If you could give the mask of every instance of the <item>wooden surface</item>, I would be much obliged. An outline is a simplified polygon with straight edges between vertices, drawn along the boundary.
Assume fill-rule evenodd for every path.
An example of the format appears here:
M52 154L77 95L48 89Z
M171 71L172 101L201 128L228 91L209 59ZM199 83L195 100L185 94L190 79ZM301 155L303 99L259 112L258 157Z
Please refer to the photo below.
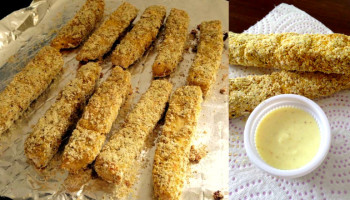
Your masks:
M307 13L321 22L330 29L334 32L343 34L350 35L350 0L283 0L285 1L277 0L230 0L229 11L230 18L229 21L230 25L229 30L235 32L240 33L247 29L268 14L273 8L281 3L291 4Z

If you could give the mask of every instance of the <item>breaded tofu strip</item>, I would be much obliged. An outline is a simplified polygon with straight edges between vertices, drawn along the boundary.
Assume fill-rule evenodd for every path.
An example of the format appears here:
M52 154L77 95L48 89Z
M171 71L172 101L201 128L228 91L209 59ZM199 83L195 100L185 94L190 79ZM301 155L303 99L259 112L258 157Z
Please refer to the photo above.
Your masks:
M138 173L133 169L136 164L137 158L145 145L147 137L151 134L157 123L161 118L163 114L171 92L172 90L172 84L165 80L153 80L148 90L141 98L134 108L127 116L121 129L113 135L109 142L103 148L95 163L95 169L100 177L109 182L120 184L125 184L130 187L134 184L133 181L128 179L130 173Z
M295 33L263 34L238 34L230 32L229 44L230 50L230 64L237 65L251 66L269 68L275 68L287 70L308 71L308 72L319 71L326 73L350 74L350 36L339 34L299 34Z
M168 75L173 72L181 60L186 42L189 23L189 16L185 11L172 8L166 22L165 29L165 35L164 40L159 47L158 54L153 64L153 77L163 77Z
M95 31L83 45L82 49L81 49L76 58L79 61L84 61L100 59L110 50L113 44L129 26L136 17L137 17L138 9L129 3L125 2L118 7L100 27Z
M99 79L101 68L97 63L88 63L80 68L77 73L76 78L71 81L60 93L56 101L39 121L35 126L33 131L25 141L25 153L28 159L32 160L37 168L45 167L57 152L63 138L67 131L77 120L77 113L82 110L86 102L93 92L96 84Z
M297 72L282 71L278 72L274 72L268 75L257 75L230 79L229 110L230 114L230 118L238 117L243 115L247 115L251 113L255 107L263 101L273 96L281 94L296 94L304 96L311 99L322 97L329 96L341 90L350 88L349 75L331 74L326 74L319 72Z
M200 87L196 86L183 86L175 91L169 102L169 107L165 119L165 124L163 128L162 134L158 140L155 153L154 159L153 172L152 170L154 193L156 199L167 200L176 200L180 199L186 176L187 167L188 167L191 145L192 139L195 133L199 114L201 109L202 95Z
M47 88L53 80L59 73L62 69L64 62L60 52L53 48L48 46L44 46L36 55L19 73L15 75L13 79L7 86L0 94L0 135L8 129L23 113L30 105L33 101L39 97Z
M102 19L104 11L104 4L105 6L104 0L86 0L85 4L82 7L76 14L67 24L62 27L55 38L51 42L51 46L57 49L61 49L74 48L80 45L91 33L94 29L97 23Z
M99 153L106 138L107 132L108 134L118 114L120 108L127 96L131 92L130 73L121 69L120 67L115 67L112 71L111 75L107 78L107 80L100 85L97 90L90 99L88 104L85 108L83 114L71 136L69 142L65 148L63 153L62 164L62 168L66 169L71 172L77 171L80 169L84 168L89 164L93 162Z
M111 57L113 65L124 67L122 68L127 68L137 60L140 59L146 50L156 38L157 35L165 17L166 13L166 8L163 6L151 6L146 8L141 17L136 23L130 32L127 33L120 43L113 52Z
M202 22L200 26L200 39L196 56L194 61L190 69L189 74L187 80L189 85L193 85L200 86L202 90L204 98L206 96L212 84L215 82L218 69L220 65L223 49L223 36L221 22L217 20L215 21L210 21Z

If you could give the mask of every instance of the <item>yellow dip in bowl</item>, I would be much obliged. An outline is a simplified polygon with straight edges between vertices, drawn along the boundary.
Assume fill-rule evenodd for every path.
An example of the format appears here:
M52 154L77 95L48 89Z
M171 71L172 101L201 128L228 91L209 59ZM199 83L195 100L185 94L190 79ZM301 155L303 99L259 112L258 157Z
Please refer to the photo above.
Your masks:
M283 94L269 98L258 105L250 115L246 123L244 131L244 146L250 160L254 165L270 174L287 178L295 178L303 176L315 170L324 160L329 150L331 141L331 134L329 122L321 107L311 100L303 96L291 94Z
M320 132L318 124L312 115L302 109L291 107L282 107L275 109L265 115L258 124L255 135L255 141L257 150L262 159L268 164L278 169L287 170L300 168L310 162L319 150L320 142Z

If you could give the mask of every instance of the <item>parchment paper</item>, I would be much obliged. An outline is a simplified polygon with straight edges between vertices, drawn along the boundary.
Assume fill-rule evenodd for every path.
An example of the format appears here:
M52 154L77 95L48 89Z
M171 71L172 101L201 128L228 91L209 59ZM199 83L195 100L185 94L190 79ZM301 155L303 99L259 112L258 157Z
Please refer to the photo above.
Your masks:
M101 199L109 196L111 185L98 179L94 179L87 184L82 191L72 194L63 192L62 182L67 177L67 173L58 169L59 160L52 163L48 170L39 172L32 166L28 164L24 154L23 143L35 124L55 100L58 93L75 75L79 64L74 58L79 49L63 52L65 63L63 73L52 85L28 110L23 117L12 126L9 131L1 136L0 143L0 196L6 196L17 199ZM199 147L203 145L207 146L208 154L197 164L191 165L191 170L183 192L183 199L212 199L213 192L220 190L228 199L228 114L227 97L228 55L226 46L216 82L213 86L211 93L203 103L194 144ZM35 54L42 46L47 44L55 35L58 29L71 18L84 2L83 0L41 0L32 2L31 7L16 12L0 21L0 39L0 83L0 90L3 90L12 78ZM128 1L140 9L139 16L147 6L156 4L165 5L168 11L173 7L186 10L191 18L189 30L195 29L202 21L218 19L222 21L224 31L228 31L228 2L221 0L217 1L209 0L179 0L175 1L167 0L137 1ZM116 130L127 112L139 99L149 86L152 78L151 67L155 58L158 41L146 54L142 59L128 69L132 75L133 94L130 101L130 106L126 106L116 120L111 132ZM151 172L155 147L153 146L143 152L142 167L139 180L135 187L132 195L127 199L152 199L152 190ZM174 85L174 89L185 84L188 70L192 63L195 54L191 52L186 52L184 59L175 72L169 79ZM105 15L111 14L122 2L117 0L106 0ZM107 78L112 66L108 56L103 62L103 76L102 81ZM227 89L224 94L219 93L220 89ZM156 136L162 128L157 126Z

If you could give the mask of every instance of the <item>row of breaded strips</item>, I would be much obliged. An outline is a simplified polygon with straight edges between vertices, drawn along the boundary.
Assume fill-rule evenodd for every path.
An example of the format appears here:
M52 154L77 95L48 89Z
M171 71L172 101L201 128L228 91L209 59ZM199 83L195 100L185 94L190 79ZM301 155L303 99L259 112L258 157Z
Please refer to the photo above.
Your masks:
M111 75L94 91L95 87L100 75L101 68L98 63L91 62L79 68L76 78L71 81L60 93L56 101L38 122L30 136L26 139L25 146L25 152L28 158L33 161L36 167L45 167L57 152L64 136L67 131L77 120L77 113L82 110L87 100L89 100L80 119L78 121L70 139L64 150L62 160L62 167L71 171L75 171L84 168L89 164L93 162L100 151L108 133L109 133L112 125L118 114L120 108L128 95L132 92L129 72L122 70L119 66L112 69Z
M166 9L161 6L150 6L144 12L132 29L126 35L117 46L111 55L112 63L117 66L127 68L141 58L145 51L152 43L156 38L166 13ZM220 65L223 46L221 21L209 21L201 23L201 31L200 42L197 55L189 73L187 80L189 85L196 85L201 87L204 96L206 96L211 86L215 80L218 69ZM129 3L125 2L108 17L87 40L83 45L76 58L80 61L87 61L91 60L102 59L105 54L110 51L115 42L127 29L137 16L138 9ZM160 44L156 58L152 67L154 77L164 77L170 75L176 68L182 59L186 44L189 24L189 15L184 11L173 8L168 17L165 26L164 41ZM67 23L61 30L56 38L52 41L51 46L59 49L76 47L89 36L95 26L101 19L103 14L104 0L87 0L85 4L72 20Z
M136 171L132 169L145 145L146 140L163 114L173 86L166 80L154 80L147 91L126 118L124 123L120 129L114 133L108 143L102 148L103 144L121 105L130 91L130 74L119 67L127 68L141 57L155 39L165 17L166 11L163 6L151 6L146 9L140 19L121 41L112 54L112 63L118 66L113 69L110 77L100 85L89 101L63 153L62 167L73 173L84 169L96 159L95 170L105 180L119 184L125 184L130 187L135 183ZM220 21L202 22L200 42L195 60L190 71L188 82L191 86L185 86L177 89L171 97L162 136L158 142L155 156L153 174L155 196L160 199L176 199L180 198L188 162L191 141L194 134L202 100L202 93L206 94L214 81L220 63L223 44L221 26ZM68 108L59 110L61 102L70 97L69 92L72 88L80 88L72 86L82 78L78 77L62 91L60 96L56 102L39 122L26 143L26 155L33 160L37 167L44 167L56 152L65 131L72 124L71 120L64 121L59 117L68 116L74 119L74 113L85 102L92 89L84 92L80 91L75 91L86 98L81 98ZM105 53L109 51L115 41L126 29L136 17L137 9L130 4L124 2L90 37L84 44L76 59L83 61L101 59ZM181 60L186 40L189 20L187 13L176 9L172 9L166 22L165 37L160 47L153 69L155 76L167 76L174 70ZM87 0L86 4L68 24L64 27L53 41L51 45L58 44L58 48L69 48L74 47L88 36L88 29L78 32L86 34L78 37L73 27L80 23L82 28L86 19L80 15L93 14L96 9L85 12L92 0ZM43 127L47 124L52 124L51 118L57 120L53 125L55 132L47 133ZM82 67L80 71L94 64L96 70L100 72L99 65L91 63ZM44 153L39 155L34 153L39 149ZM90 82L90 86L94 85L98 78ZM40 137L51 134L46 140ZM66 124L62 128L58 124ZM68 31L70 26L72 30Z
M179 199L181 195L186 176L191 143L196 129L197 122L201 107L202 96L207 94L211 86L215 81L216 74L220 65L223 46L222 30L220 21L202 22L200 27L201 31L200 42L195 60L190 70L188 81L189 85L177 89L172 96L169 103L169 108L166 114L162 135L157 144L154 161L153 172L154 194L157 199ZM117 131L103 148L95 163L95 170L104 180L118 184L124 184L130 187L135 184L137 159L145 145L147 139L161 117L172 88L171 84L166 81L155 80L132 111L128 115L121 129ZM160 46L159 51L153 66L153 76L166 76L172 73L182 58L186 41L189 17L184 11L172 9L166 22L164 40ZM135 37L120 44L112 54L116 52L119 57L123 51L131 53L131 47L135 45ZM124 60L122 55L115 64L128 67L134 60ZM133 35L126 35L125 39L136 35L136 31Z
M122 3L91 35L91 33L103 16L104 0L87 0L85 4L72 19L61 29L56 37L51 43L52 46L58 49L75 48L86 39L76 58L79 61L101 60L105 54L109 52L117 39L126 32L125 36L113 51L111 56L113 64L120 67L127 68L140 58L141 58L145 51L150 46L157 36L166 14L166 9L162 6L151 6L145 9L139 20L134 25L130 32L127 32L128 27L132 24L138 13L138 9L131 4L126 2Z
M89 63L84 65L78 70L76 78L71 81L60 93L56 101L39 121L25 143L25 152L27 156L38 168L46 167L57 151L68 129L74 127L78 119L77 113L82 111L88 99L90 103L85 107L84 112L76 127L64 152L63 167L70 169L77 169L83 167L92 162L99 152L105 139L106 134L110 131L111 126L117 115L119 109L126 97L131 91L130 74L119 67L115 67L110 75L104 83L103 82L94 94L95 88L100 76L101 68L98 63ZM71 48L76 47L85 40L94 29L96 25L102 18L104 10L104 0L88 0L73 18L60 31L51 43L51 47L47 47L59 53L56 49ZM119 7L101 29L102 30L108 26L113 29L110 37L100 37L109 41L104 42L95 38L97 43L104 44L106 49L106 43L113 43L121 32L129 26L131 21L136 17L137 9L130 4L125 3ZM49 56L40 53L36 56L42 57ZM97 50L91 49L91 53L95 54ZM92 140L94 144L90 144ZM111 36L116 37L111 39ZM62 65L63 61L61 57Z
M88 105L84 108L84 112L76 127L68 144L64 149L62 167L73 172L83 168L94 161L100 150L105 140L106 135L110 130L113 122L117 116L119 108L123 103L127 95L131 92L130 73L117 66L113 69L111 74L104 83L101 84L89 101ZM25 151L28 158L33 161L36 167L45 167L49 162L57 151L62 139L69 128L75 124L77 120L73 120L92 94L100 75L101 67L96 63L89 63L80 68L76 78L63 89L56 101L40 120L26 141L25 147ZM91 36L84 45L78 56L84 58L83 60L95 59L90 56L98 56L95 58L101 58L111 47L115 41L137 16L138 10L132 5L128 3L123 3ZM84 41L92 31L96 25L101 20L104 9L104 1L98 0L87 0L83 6L77 13L60 31L50 44L57 49L70 48L74 48ZM135 54L133 58L128 58L129 54L123 57L124 60L137 59L141 57L147 47L155 38L164 19L166 11L164 7L160 6L152 6L147 8L139 21L128 35L137 33L139 38L141 33L147 33L148 37L144 40L144 47L140 45L139 53ZM124 41L136 41L136 37ZM47 47L57 51L53 47Z
M77 113L82 109L92 93L99 78L101 67L96 63L89 63L83 66L78 70L77 77L68 84L60 93L56 101L39 121L25 143L25 152L28 158L39 168L45 167L57 152L64 136L69 128L77 124L62 155L62 167L68 170L72 174L89 168L88 165L92 163L100 152L107 135L110 131L113 122L116 118L119 110L128 94L131 92L130 73L122 70L119 66L126 68L140 58L156 37L165 17L166 11L163 6L152 6L147 8L139 20L118 47L116 55L121 62L112 71L110 76L98 88L89 101L81 117L77 123ZM152 82L151 86L134 109L128 116L122 132L130 133L130 130L145 136L153 129L163 113L173 86L166 80L157 80ZM137 9L129 3L123 3L92 35L86 42L76 58L85 61L102 57L112 46L114 42L136 17ZM74 18L63 27L51 45L59 49L77 47L91 31L91 27L98 22L102 10L95 4L104 2L88 0ZM125 160L137 155L143 146L141 140L145 139L140 137L136 150L125 155ZM103 151L99 159L109 154Z
M289 33L267 34L242 34L230 33L230 64L282 70L271 74L240 77L234 79L230 79L230 91L229 104L230 118L238 117L249 114L261 102L273 96L281 94L296 94L305 96L312 99L329 96L341 90L350 88L349 80L350 76L350 37L342 34L307 34Z
M172 96L169 102L169 107L165 117L165 123L162 130L162 134L159 138L156 147L152 172L154 195L157 199L177 200L181 198L182 192L188 169L190 149L195 132L199 115L201 108L202 98L207 96L211 87L215 81L221 61L223 46L223 35L220 21L208 21L200 23L200 38L196 56L188 74L187 81L188 86L184 86L177 89ZM178 18L182 19L185 18L183 14L174 14L180 17L170 18L171 14L170 12L165 29L165 35L164 40L160 47L155 61L153 65L153 76L164 76L168 75L172 72L182 59L183 49L185 44L181 42L181 32L187 32L184 29L185 23L176 22ZM182 41L187 41L184 37Z
M175 91L171 99L162 136L157 145L153 175L155 196L160 199L179 199L185 179L185 174L188 163L191 141L194 134L202 100L202 90L207 93L211 84L215 81L216 73L220 64L223 45L220 21L202 22L200 43L197 55L189 76L189 83L196 86L184 86ZM147 138L161 117L173 86L167 81L157 80L152 82L150 87L127 117L121 129L115 132L108 143L104 146L95 163L95 169L99 176L106 180L117 184L134 185L137 171L133 170L139 156ZM169 75L181 61L186 41L189 18L186 12L172 8L166 23L164 40L161 44L158 54L153 66L153 75L159 77ZM165 17L165 9L162 13L153 8L148 8L134 27L124 38L112 53L112 60L113 64L126 68L139 59L155 38L161 23L156 23L157 16ZM81 52L89 46L89 40L84 45Z
M121 70L127 68L137 60L141 58L145 51L151 44L155 40L166 14L166 9L162 6L150 6L145 10L140 19L121 41L112 54L112 63L117 66L113 69L112 74L99 88L91 98L68 143L64 150L62 160L62 167L66 169L73 174L87 168L87 166L93 162L100 151L113 122L118 114L118 110L126 96L122 91L128 91L125 87L130 87L130 76L129 72ZM137 13L137 9L129 3L123 3L90 37L84 44L77 57L78 60L86 61L92 59L101 59L106 52L110 50L114 42L125 30L136 17ZM145 136L153 129L163 113L171 91L172 87L169 82L160 80L152 82L151 86L141 99L133 111L129 113L123 129L125 133L130 133L130 129L139 135L143 132ZM131 157L137 156L137 149L144 147L141 143L134 152L129 152ZM119 81L114 91L113 89L113 81ZM127 73L129 78L124 78L120 77L123 73ZM128 122L135 123L131 126L127 126ZM108 155L103 150L100 155ZM120 78L112 79L119 75ZM106 147L113 143L109 142ZM138 125L136 122L143 123Z
M176 90L169 101L169 107L165 119L165 125L163 126L162 133L157 142L152 173L154 193L154 196L158 199L176 200L181 198L182 192L188 169L190 149L195 132L200 111L201 110L202 96L207 96L209 91L215 80L221 61L223 46L223 37L221 23L220 21L210 21L206 22L202 22L200 26L200 38L196 56L188 74L187 82L188 86L184 86ZM155 73L155 65L162 66L171 66L172 63L167 63L163 61L163 65L161 54L166 55L165 45L160 48L158 56L153 67L153 73ZM169 36L165 35L165 43ZM176 42L172 45L176 48Z
M25 142L25 153L28 159L33 162L35 166L39 168L46 167L50 161L57 152L68 129L73 128L79 118L78 113L82 111L86 103L95 90L95 88L100 76L101 68L97 63L88 63L79 69L75 78L67 85L63 89L59 94L55 102L33 128L33 132L29 135ZM74 48L81 44L90 34L94 29L96 25L102 18L104 11L104 0L87 0L86 2L78 12L73 19L68 22L51 42L51 47L45 47L42 49L50 48L57 52L61 49ZM42 55L39 53L36 57L40 56L45 57L49 56L47 53ZM41 66L50 69L51 65ZM61 58L62 66L64 60Z
M29 107L30 103L38 97L43 92L62 69L64 62L59 50L61 49L74 48L80 45L91 33L94 29L97 23L102 19L104 11L104 0L88 0L78 12L73 19L68 22L60 31L51 43L51 47L43 47L34 58L21 72L17 74L13 80L0 95L0 99L9 99L5 101L0 100L0 109L7 111L0 116L0 134L5 130ZM94 90L97 82L100 76L101 67L95 63L90 63L83 66L79 69L75 78L60 92L56 101L34 127L32 132L25 142L25 152L28 158L34 163L36 167L45 167L57 152L64 136L68 129L73 127L77 120L79 111L80 113ZM5 121L4 126L1 121Z

